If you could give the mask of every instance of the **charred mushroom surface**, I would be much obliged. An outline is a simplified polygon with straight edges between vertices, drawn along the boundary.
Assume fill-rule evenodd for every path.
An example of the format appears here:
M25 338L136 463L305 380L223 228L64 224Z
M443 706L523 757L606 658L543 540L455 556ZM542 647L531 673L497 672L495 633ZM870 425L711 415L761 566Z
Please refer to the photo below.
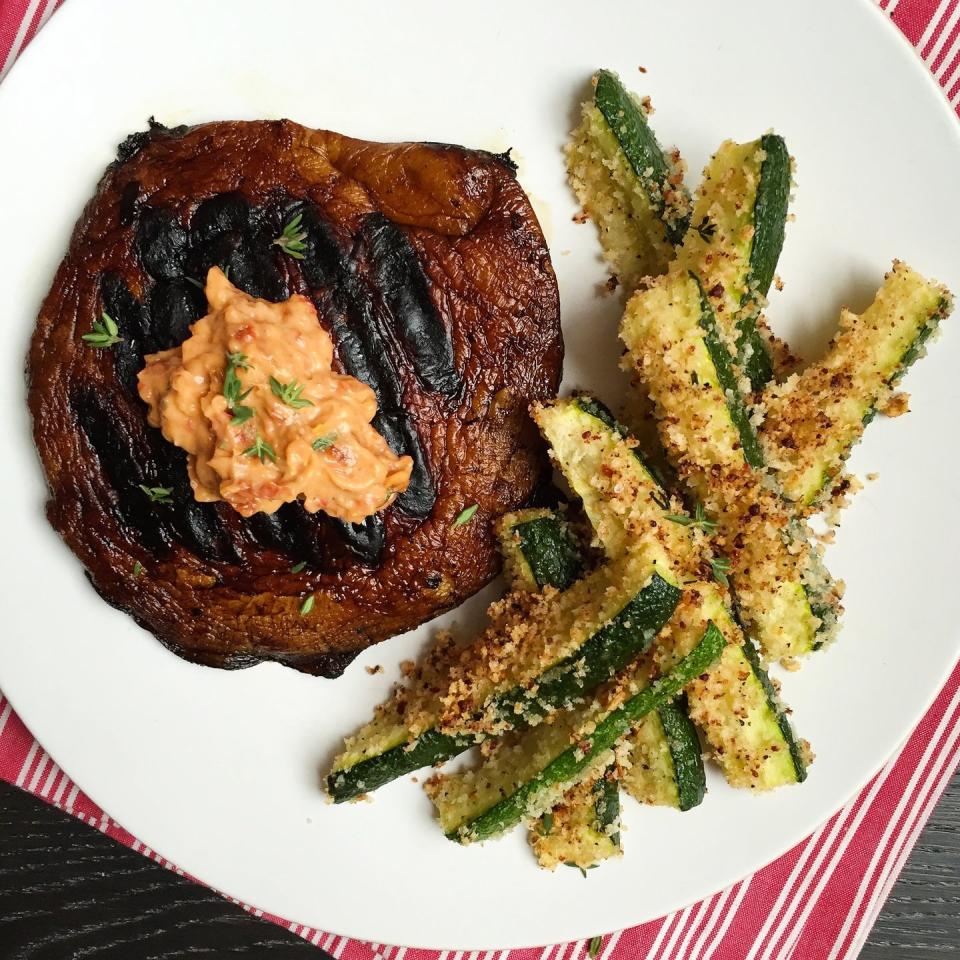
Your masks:
M544 451L526 412L530 403L556 394L563 356L556 283L543 235L508 158L448 145L369 143L283 121L213 123L171 130L156 125L126 140L79 221L37 323L27 364L34 435L49 485L48 518L83 563L97 591L187 660L230 669L272 659L312 673L336 677L360 650L457 605L496 575L499 558L488 520L531 500L545 475ZM378 398L375 426L395 452L413 459L411 484L389 509L355 525L308 513L297 503L245 519L224 503L199 503L190 487L183 453L150 427L135 385L145 355L179 345L207 309L201 283L212 265L226 270L232 283L251 295L278 302L297 292L310 297L335 344L335 368L371 385ZM104 312L116 323L118 341L100 349L82 339ZM473 503L480 507L470 523L455 525L456 518Z

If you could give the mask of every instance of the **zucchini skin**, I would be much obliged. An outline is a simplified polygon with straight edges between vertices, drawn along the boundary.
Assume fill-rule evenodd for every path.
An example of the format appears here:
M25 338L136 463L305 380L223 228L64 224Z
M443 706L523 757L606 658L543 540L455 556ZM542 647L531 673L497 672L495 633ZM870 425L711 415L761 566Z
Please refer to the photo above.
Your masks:
M748 662L741 652L742 631L727 609L716 585L702 584L703 595L697 606L700 615L712 620L731 641L714 670L729 679L728 693L718 698L715 684L694 683L687 691L689 716L698 720L730 784L766 789L797 781L796 769L804 770L802 750L757 656ZM600 403L582 395L553 405L551 417L537 417L562 472L576 493L594 494L601 510L595 514L588 513L609 556L622 548L618 531L605 514L612 512L609 490L626 486L637 497L649 497L651 478L645 470L631 471L619 455L628 450L637 455L638 447L629 443L629 434ZM661 708L657 725L651 715L632 735L634 757L621 782L636 799L646 803L692 804L696 799L696 789L689 789L689 798L680 795L682 783L677 786L674 797L667 798L657 787L670 764L687 779L705 781L695 728L688 725L685 755L668 742L666 708ZM689 546L674 542L670 548L671 557L681 562L676 574L685 581L697 571L701 557L689 527L676 527ZM607 429L616 443L599 458L578 456L571 439L587 448L597 443L607 444L597 433ZM681 601L673 619L684 623L697 637L696 611L686 609L687 601ZM645 755L650 746L647 738L672 746L655 763ZM776 744L781 756L799 757L799 763L785 765L773 762L765 744ZM608 481L598 488L592 477L607 465L612 472ZM743 671L757 674L748 681ZM683 769L685 757L690 769ZM813 611L819 616L828 611Z
M564 591L583 573L583 563L578 547L565 522L557 516L536 518L519 523L512 527L520 542L519 546L537 586L541 589L548 586Z
M702 803L706 790L706 780L700 743L695 727L686 712L685 699L681 696L674 702L666 702L659 707L658 712L665 733L675 772L679 811L687 811Z
M761 164L760 180L754 205L754 233L751 251L747 292L741 302L741 309L737 319L737 349L739 362L754 392L760 392L774 377L774 366L769 347L758 329L759 301L767 296L784 243L791 182L791 161L784 139L776 134L765 134L760 140L760 145L766 156Z
M347 802L372 791L404 775L451 758L475 745L476 739L470 736L451 736L435 730L429 730L415 739L342 770L331 772L326 779L326 790L335 803Z
M594 807L598 832L603 833L608 828L619 824L621 810L619 785L612 773L613 768L608 768L605 774L597 779L594 785L595 800ZM611 841L615 847L620 847L620 834L619 829L610 835Z
M574 398L575 405L585 413L595 418L620 437L625 438L632 436L630 430L618 421L608 407L596 398L583 393ZM632 448L631 452L654 483L665 490L667 484L660 472L645 456L638 445Z
M510 581L510 589L529 589L532 584L541 589L548 586L563 590L581 575L583 566L579 545L561 516L546 511L529 519L523 519L523 513L504 517L504 529L500 532L501 544L505 557L505 569L510 569L506 556L514 536L519 540L517 545L525 570L518 580ZM585 802L579 793L564 798L563 812L558 823L556 807L554 813L553 833L548 831L542 818L537 830L532 836L532 844L541 865L549 865L555 853L551 848L558 838L555 831L569 844L577 858L564 860L566 864L586 867L618 852L620 848L620 832L608 833L609 829L620 824L620 797L615 765L594 781L592 788L594 822L589 844L582 843L583 831L588 828L578 822L579 807Z
M697 646L670 670L640 692L598 721L585 746L582 742L565 750L548 763L539 773L516 790L469 822L447 833L448 838L463 843L480 842L505 832L523 819L539 798L563 784L572 784L600 758L611 751L638 721L665 703L674 700L690 681L709 668L722 652L727 643L723 635L711 622Z
M681 242L689 224L689 215L676 219L669 217L665 194L669 178L673 172L642 111L616 75L608 70L602 69L597 72L594 102L613 132L635 175L646 190L651 203L662 222L668 241L675 245Z
M779 696L761 662L757 650L750 637L745 637L742 648L745 659L749 662L766 695L769 704L776 717L776 722L787 745L798 783L803 782L807 777L807 765L801 746L797 740L787 716L780 704Z
M837 588L826 576L816 576L811 561L814 552L802 523L790 528L791 513L765 476L763 452L714 316L697 275L691 271L662 277L629 301L620 334L633 356L635 366L658 409L658 426L662 443L689 490L718 520L717 540L730 561L733 590L739 597L744 620L770 657L777 659L805 654L828 635L812 613L807 583L817 591L813 601L839 608Z
M758 436L750 421L750 415L740 390L737 376L719 330L714 310L697 274L690 270L689 275L695 282L700 294L700 326L704 334L704 343L717 374L718 384L723 392L730 417L739 435L745 461L753 468L762 468L764 464L763 454Z
M524 688L515 688L493 698L484 711L516 727L541 719L556 709L570 704L607 680L647 648L672 614L681 596L681 590L655 573L650 581L615 617L586 640L574 654L552 667L538 685L534 696ZM331 772L326 781L328 793L336 803L349 800L423 767L451 758L488 737L483 733L449 735L432 728L410 741L344 769Z
M895 261L869 307L859 315L843 309L839 326L824 355L789 382L771 387L765 396L767 415L762 430L763 440L778 471L777 479L798 514L808 513L832 491L835 482L843 473L845 462L874 415L912 363L920 356L928 339L953 306L947 289L926 279L903 262Z
M527 723L541 719L558 707L566 706L612 677L648 648L660 630L673 614L682 594L679 588L655 573L648 584L616 616L581 645L576 652L550 669L547 678L540 681L535 697L526 689L516 688L494 698L492 704L494 710L502 719L514 722L519 719Z

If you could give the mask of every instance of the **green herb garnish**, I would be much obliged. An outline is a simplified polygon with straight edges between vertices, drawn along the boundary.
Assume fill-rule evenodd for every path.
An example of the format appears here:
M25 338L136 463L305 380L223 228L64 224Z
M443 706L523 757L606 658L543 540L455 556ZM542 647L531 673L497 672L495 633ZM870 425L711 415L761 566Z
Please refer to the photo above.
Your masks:
M143 565L140 561L136 561L133 567L133 574L135 578L139 577L143 573L144 569Z
M316 451L322 451L329 448L335 443L337 436L335 432L316 438L312 443L312 448Z
M246 422L253 417L255 411L251 407L244 405L237 404L232 408L234 415L230 422L230 426L239 426Z
M243 424L253 416L254 412L252 408L241 403L250 393L252 388L243 391L237 370L250 370L249 359L243 354L239 352L233 352L228 354L223 386L223 394L227 401L228 408L234 415L230 425L235 426Z
M543 836L549 836L552 832L554 824L554 817L552 813L548 812L542 816L543 832Z
M730 560L722 556L718 556L711 559L710 564L714 578L720 583L725 586L729 586L729 580L727 576L731 568Z
M598 956L603 944L603 936L597 935L590 940L588 947L588 956L593 960Z
M300 608L300 616L306 616L312 610L315 602L315 598L313 594L310 594L303 602Z
M149 487L143 484L138 484L139 488L143 493L147 495L151 502L162 504L170 504L172 500L171 496L172 492L172 488L162 487Z
M694 517L683 514L666 514L665 519L683 526L688 526L699 527L707 533L712 533L718 526L718 522L707 518L702 504L698 503L695 508Z
M298 213L284 228L281 235L273 240L273 244L279 246L283 252L296 259L300 260L304 259L304 253L306 246L307 231L301 227L302 213Z
M294 381L287 384L283 384L274 377L270 376L269 380L272 393L286 405L296 409L300 409L304 407L313 405L313 401L300 397L304 386Z
M268 459L275 464L277 459L276 452L270 444L258 435L252 445L242 452L243 454L250 457L257 457L263 462Z
M470 522L478 510L478 504L473 504L462 511L453 523L453 527L457 527L462 526Z
M300 561L291 567L290 572L295 574L300 572L306 568L307 562L305 561Z
M99 350L111 347L117 343L122 342L123 338L119 336L117 324L106 312L102 312L100 319L93 322L92 332L82 335L82 340Z
M711 240L716 233L718 226L705 215L700 222L694 228L701 239L707 242Z

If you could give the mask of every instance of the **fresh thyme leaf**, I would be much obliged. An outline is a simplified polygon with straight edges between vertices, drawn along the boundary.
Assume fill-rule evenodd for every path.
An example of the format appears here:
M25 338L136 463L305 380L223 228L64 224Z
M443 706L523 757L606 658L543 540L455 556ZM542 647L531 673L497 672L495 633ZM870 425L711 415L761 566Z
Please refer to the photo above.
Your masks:
M711 240L716 233L717 229L717 225L706 216L704 216L699 223L694 228L702 240L707 241Z
M695 508L694 517L683 514L665 514L665 519L683 526L692 526L699 527L707 533L712 533L718 526L718 522L707 518L702 504L698 503Z
M457 527L462 526L470 522L478 510L478 504L473 504L462 511L453 523L453 527Z
M554 824L554 817L552 813L548 812L542 816L543 829L543 836L549 836L552 832Z
M312 446L315 451L322 451L332 446L335 442L337 438L337 434L334 432L330 433L317 438L312 442Z
M268 459L275 464L277 459L276 453L271 444L258 435L252 445L242 452L243 454L250 457L257 457L263 462Z
M237 426L241 425L251 418L254 414L253 408L244 405L236 404L231 408L234 415L230 422L230 426Z
M598 956L603 944L603 936L597 935L590 940L588 948L588 957L592 960Z
M249 358L241 352L232 352L227 354L227 365L224 375L223 394L227 402L228 408L234 415L230 425L235 426L243 424L253 416L254 412L251 407L241 405L242 401L251 393L252 388L242 391L242 384L237 373L238 370L250 370Z
M703 505L697 502L695 509L695 522L705 533L711 533L717 529L718 522L707 518L705 512Z
M307 561L301 561L291 566L290 572L295 574L300 572L304 570L307 564Z
M172 492L172 488L160 487L150 487L143 484L138 484L139 488L143 493L147 495L151 502L162 504L170 504L172 500L171 496Z
M106 312L102 312L100 319L93 322L92 327L92 332L82 335L82 340L99 350L111 347L124 339L118 335L119 331L116 323Z
M201 290L205 290L205 285L195 278L184 276L184 280Z
M300 615L305 616L310 613L314 606L315 598L314 594L310 594L303 602L300 608Z
M313 401L300 397L305 386L294 381L284 384L271 375L269 380L272 393L286 405L297 410L307 406L313 406Z
M587 878L587 869L594 869L595 865L585 868L575 863L570 862L566 862L562 865L578 869L581 873L584 878Z
M722 556L718 556L711 559L710 564L714 577L718 582L725 586L729 586L729 580L727 575L731 568L730 560Z
M301 228L302 213L298 213L284 228L282 234L273 240L273 244L279 246L283 252L296 259L303 260L306 247L307 230Z
M134 577L139 577L143 573L144 569L143 565L140 561L136 561L133 567L133 573Z

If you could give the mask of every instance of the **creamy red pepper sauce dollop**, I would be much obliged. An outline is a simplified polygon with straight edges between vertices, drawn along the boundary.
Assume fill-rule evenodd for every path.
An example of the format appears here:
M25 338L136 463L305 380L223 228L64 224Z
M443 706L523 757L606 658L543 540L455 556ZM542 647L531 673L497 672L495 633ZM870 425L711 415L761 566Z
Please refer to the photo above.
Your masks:
M298 294L279 304L251 297L234 287L219 268L210 269L205 285L209 312L191 327L191 336L178 347L148 355L138 378L138 392L149 408L148 420L172 443L186 451L189 477L197 501L226 501L243 516L274 512L283 504L300 498L307 511L320 511L349 522L359 522L391 503L408 485L412 468L411 457L395 455L370 423L378 408L373 390L361 381L332 371L333 345L311 302Z

